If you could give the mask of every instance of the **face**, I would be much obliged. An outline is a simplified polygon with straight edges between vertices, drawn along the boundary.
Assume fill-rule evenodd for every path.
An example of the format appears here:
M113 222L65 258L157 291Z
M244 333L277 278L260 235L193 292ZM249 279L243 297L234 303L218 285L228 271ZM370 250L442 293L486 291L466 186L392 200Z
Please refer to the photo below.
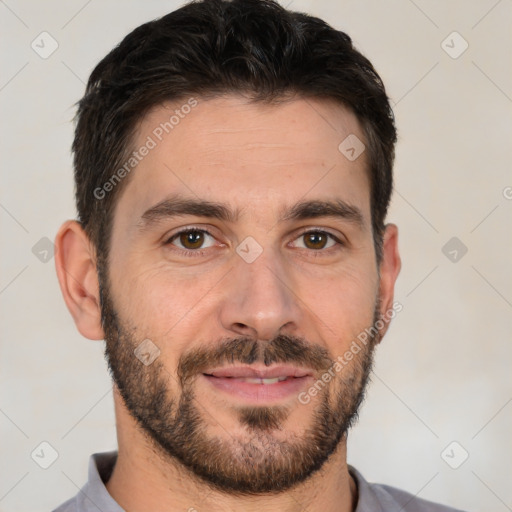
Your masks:
M137 134L136 149L153 140L155 144L136 166L115 207L107 278L101 279L102 315L109 364L125 405L162 457L185 466L197 477L224 491L248 494L285 490L308 478L328 460L351 424L362 398L377 338L370 341L341 368L333 371L333 362L345 353L360 333L372 326L379 314L379 279L371 228L370 193L366 153L351 162L337 148L349 134L365 139L355 116L338 105L318 100L296 100L275 106L252 104L237 96L201 101L167 133L160 128L180 105L157 107L144 118ZM298 399L314 387L318 390L307 401Z

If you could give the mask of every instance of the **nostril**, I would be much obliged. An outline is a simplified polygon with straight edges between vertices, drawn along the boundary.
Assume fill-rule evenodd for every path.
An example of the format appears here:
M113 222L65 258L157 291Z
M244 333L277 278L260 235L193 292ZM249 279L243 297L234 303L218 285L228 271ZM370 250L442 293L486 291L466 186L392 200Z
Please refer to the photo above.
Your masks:
M243 336L245 336L249 338L256 339L257 337L257 333L255 329L246 324L240 322L236 322L232 324L231 329L232 330L238 333Z

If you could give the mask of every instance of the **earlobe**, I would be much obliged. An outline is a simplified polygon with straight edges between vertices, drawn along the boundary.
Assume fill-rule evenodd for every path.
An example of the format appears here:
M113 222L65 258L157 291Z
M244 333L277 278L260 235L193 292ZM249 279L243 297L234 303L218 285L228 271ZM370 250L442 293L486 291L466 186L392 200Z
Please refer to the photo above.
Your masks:
M79 223L75 221L67 221L61 226L55 240L56 250L55 261L57 274L62 294L79 332L88 339L99 340L105 338L101 324L101 314L98 278L96 268L96 255L92 244Z
M380 312L381 318L386 319L384 328L381 331L381 338L385 333L389 325L389 319L395 315L390 313L394 310L393 305L395 284L401 268L401 261L398 246L398 229L396 225L392 224L387 224L385 230L383 240L382 259L380 265L380 287L379 291L380 303Z

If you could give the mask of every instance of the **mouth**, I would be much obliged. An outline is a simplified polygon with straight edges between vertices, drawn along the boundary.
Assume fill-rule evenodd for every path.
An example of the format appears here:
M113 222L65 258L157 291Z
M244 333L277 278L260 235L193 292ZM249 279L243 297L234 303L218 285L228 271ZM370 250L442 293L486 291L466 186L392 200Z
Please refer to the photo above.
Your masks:
M238 377L219 377L222 378L230 378L235 380L239 382L244 382L254 384L263 384L267 385L276 383L277 382L283 382L283 381L292 379L295 377L281 376L283 377L269 378L260 378L244 377L246 378ZM206 375L211 377L220 378L212 375Z
M202 374L205 380L216 390L243 401L258 404L279 401L297 396L300 391L313 380L314 372L308 369L290 366L277 366L270 368L262 367L239 366L241 367L228 367L210 370Z

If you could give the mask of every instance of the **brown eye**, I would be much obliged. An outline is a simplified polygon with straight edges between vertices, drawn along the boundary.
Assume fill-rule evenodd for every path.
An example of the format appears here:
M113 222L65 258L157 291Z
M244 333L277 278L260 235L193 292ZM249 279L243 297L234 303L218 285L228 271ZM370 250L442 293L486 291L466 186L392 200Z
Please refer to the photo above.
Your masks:
M332 247L337 243L341 245L339 241L331 234L327 232L318 230L316 231L310 231L302 233L298 238L298 240L303 240L303 247L299 243L299 247L313 250L317 250L316 251Z
M210 237L213 241L213 236L207 232L203 230L192 229L188 229L177 233L170 238L167 243L174 245L182 249L191 250L195 250L212 246L213 242L208 245L204 246L207 240L207 237Z
M186 248L191 249L195 249L200 248L204 241L204 233L197 231L191 231L185 232L180 234L179 239L181 244Z
M305 242L306 246L311 249L323 249L327 242L327 235L323 233L319 232L313 232L303 235Z

